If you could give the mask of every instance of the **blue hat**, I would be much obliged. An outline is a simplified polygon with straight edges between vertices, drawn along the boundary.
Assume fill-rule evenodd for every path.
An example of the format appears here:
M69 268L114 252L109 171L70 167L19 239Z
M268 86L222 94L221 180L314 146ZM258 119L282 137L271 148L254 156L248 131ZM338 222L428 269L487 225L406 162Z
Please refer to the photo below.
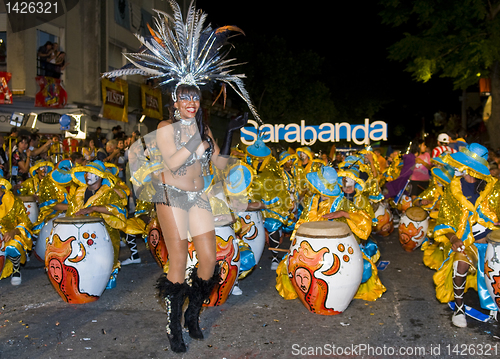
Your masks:
M444 185L445 185L450 183L454 176L454 172L455 172L454 168L447 164L443 164L445 165L441 168L437 167L433 167L431 170L432 174Z
M338 181L337 181L340 186L343 186L343 178L346 177L350 178L355 181L355 189L359 191L362 191L364 187L364 181L360 178L360 174L359 169L353 166L354 167L352 167L348 169L346 168L338 171L337 176L338 174Z
M96 160L90 163L85 166L80 166L73 168L72 172L74 181L78 184L82 186L82 185L86 185L85 173L92 173L102 178L102 185L106 185L111 187L115 184L111 181L111 177L106 169L106 167L102 161Z
M489 176L490 172L488 166L488 150L483 146L477 143L471 143L470 145L461 148L459 152L454 153L450 155L450 164L454 167L461 171L467 170L473 172L471 175L478 175L478 177L482 177Z
M106 168L106 171L110 173L115 176L117 176L119 172L119 168L115 164L107 162L104 163L104 164Z
M323 195L327 196L334 197L338 196L341 192L340 188L337 182L338 178L337 173L334 168L327 166L323 166L320 171L316 172L311 172L306 174L306 178L309 182L317 191Z
M271 151L269 147L264 143L261 137L259 137L254 143L246 148L247 153L252 156L257 157L266 157L270 155Z
M235 195L238 194L245 193L251 185L254 178L253 169L245 163L239 162L231 167L225 181L227 191L231 194Z
M50 173L50 175L53 181L61 185L69 185L72 181L73 179L71 174L71 170L73 166L72 162L68 159L66 159L58 162L55 169Z
M351 156L347 156L343 162L339 165L339 168L354 168L352 167L359 168L363 163L364 165L364 161L362 157L361 156L349 155Z
M51 172L53 170L54 166L52 162L51 161L47 161L39 160L41 161L37 161L32 167L30 167L29 171L32 177L33 177L36 175L36 171L41 168L43 167L47 167L46 174Z
M287 151L284 151L280 154L279 159L279 166L281 166L290 160L294 159L294 162L297 161L297 156L296 154L292 154Z

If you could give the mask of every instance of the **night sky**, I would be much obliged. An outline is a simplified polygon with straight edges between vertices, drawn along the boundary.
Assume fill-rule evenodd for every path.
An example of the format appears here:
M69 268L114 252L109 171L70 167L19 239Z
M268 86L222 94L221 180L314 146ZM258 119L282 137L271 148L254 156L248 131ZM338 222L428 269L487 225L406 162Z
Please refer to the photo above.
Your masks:
M213 26L236 25L245 31L246 36L238 38L234 43L250 41L263 34L267 36L274 35L286 39L289 46L312 50L325 58L329 70L325 71L325 82L331 88L333 93L348 93L355 97L358 93L382 97L392 101L376 114L374 120L383 120L389 123L390 140L397 142L405 142L408 137L420 130L420 125L424 117L428 131L434 113L439 110L449 113L460 113L461 109L459 99L460 91L454 91L451 80L437 77L424 84L413 81L410 73L404 71L405 64L388 60L388 47L402 37L402 30L383 25L379 13L381 9L377 1L355 2L345 3L320 1L304 2L250 0L228 1L197 0L197 7L208 13L208 20ZM405 139L396 138L392 131L398 125L405 127Z

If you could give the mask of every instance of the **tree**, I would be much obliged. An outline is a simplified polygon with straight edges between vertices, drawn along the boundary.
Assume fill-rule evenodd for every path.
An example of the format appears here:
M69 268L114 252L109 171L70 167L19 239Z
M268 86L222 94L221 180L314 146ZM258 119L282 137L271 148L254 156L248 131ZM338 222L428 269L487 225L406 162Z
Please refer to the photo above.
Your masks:
M296 50L292 51L288 48L285 40L275 37L261 36L250 41L235 45L234 53L230 54L228 58L245 59L246 63L238 68L238 72L246 74L245 85L264 123L300 123L300 120L304 120L309 124L317 124L335 121L337 111L328 86L322 80L321 73L324 59L314 52L306 50Z
M479 77L490 77L492 82L492 114L487 124L491 145L496 148L500 146L500 20L498 16L500 9L500 0L415 0L411 1L397 0L380 0L384 8L380 14L384 23L397 27L404 28L404 37L389 48L389 59L408 62L406 70L413 74L415 80L425 82L436 75L453 79L454 88L465 90L469 85L477 84Z

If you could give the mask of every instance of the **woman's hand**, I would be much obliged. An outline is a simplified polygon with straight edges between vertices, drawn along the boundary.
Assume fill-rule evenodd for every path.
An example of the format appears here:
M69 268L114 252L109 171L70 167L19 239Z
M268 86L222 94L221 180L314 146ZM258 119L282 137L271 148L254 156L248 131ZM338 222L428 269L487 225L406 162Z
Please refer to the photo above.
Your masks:
M228 132L232 132L237 130L243 127L247 124L248 120L248 113L246 112L242 115L230 120L228 124L227 129Z

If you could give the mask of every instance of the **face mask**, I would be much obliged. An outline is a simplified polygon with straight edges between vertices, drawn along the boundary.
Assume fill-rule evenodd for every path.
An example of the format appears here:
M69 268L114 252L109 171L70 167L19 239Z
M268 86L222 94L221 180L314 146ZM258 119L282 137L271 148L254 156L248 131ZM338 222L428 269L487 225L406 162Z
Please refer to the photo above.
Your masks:
M345 181L345 186L348 187L353 187L355 185L355 181L354 180L350 178L346 178Z
M86 182L89 186L94 184L98 181L100 177L92 173L87 173L86 178Z

